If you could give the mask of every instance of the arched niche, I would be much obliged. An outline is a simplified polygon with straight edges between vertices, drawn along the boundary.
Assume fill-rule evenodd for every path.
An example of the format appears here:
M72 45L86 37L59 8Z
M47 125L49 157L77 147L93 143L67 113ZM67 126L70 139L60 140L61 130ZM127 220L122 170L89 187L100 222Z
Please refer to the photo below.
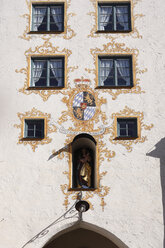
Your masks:
M71 155L72 153L72 163L71 167L72 179L71 188L75 190L94 190L97 186L97 175L96 177L97 166L96 159L97 155L96 142L94 138L91 135L84 133L76 136L73 141L72 144Z
M73 226L63 230L58 233L47 242L43 247L44 248L62 248L66 247L71 248L101 248L99 247L108 248L128 248L121 240L111 233L104 229L94 225L85 222L81 222Z

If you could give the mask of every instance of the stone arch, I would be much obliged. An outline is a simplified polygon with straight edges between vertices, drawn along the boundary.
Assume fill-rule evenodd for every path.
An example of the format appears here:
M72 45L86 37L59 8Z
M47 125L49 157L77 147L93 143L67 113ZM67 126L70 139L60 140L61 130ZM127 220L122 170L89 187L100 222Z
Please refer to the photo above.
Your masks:
M71 248L98 248L102 247L107 248L128 248L121 240L114 235L108 231L95 225L87 223L82 221L83 222L79 222L71 227L65 229L59 232L50 239L42 248L62 248L66 247Z

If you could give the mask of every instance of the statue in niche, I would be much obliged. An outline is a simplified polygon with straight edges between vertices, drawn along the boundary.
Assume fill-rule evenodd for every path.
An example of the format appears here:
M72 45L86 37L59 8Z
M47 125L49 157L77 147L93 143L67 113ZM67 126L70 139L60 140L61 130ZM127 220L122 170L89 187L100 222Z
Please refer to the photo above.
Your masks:
M92 184L93 162L93 154L91 150L87 148L82 148L77 151L76 174L77 186L79 188L81 188L86 189L91 188L93 183Z

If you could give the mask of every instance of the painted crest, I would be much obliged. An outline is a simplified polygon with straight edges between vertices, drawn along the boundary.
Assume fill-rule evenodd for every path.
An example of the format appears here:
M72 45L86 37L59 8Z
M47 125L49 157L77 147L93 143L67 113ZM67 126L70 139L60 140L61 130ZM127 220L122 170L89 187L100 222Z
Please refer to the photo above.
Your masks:
M96 109L95 99L93 95L88 92L84 91L79 93L74 97L73 104L73 112L75 117L79 120L81 120L86 121L90 119L94 116Z

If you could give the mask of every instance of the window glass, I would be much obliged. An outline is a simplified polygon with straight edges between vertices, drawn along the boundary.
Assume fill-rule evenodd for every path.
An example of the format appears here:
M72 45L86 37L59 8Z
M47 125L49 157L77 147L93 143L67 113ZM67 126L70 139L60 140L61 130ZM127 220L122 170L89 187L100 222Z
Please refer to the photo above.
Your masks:
M109 3L106 4L99 4L98 9L98 15L99 31L129 31L131 26L130 13L130 6L129 2L128 4L122 3L124 4Z
M62 5L33 5L32 18L32 31L63 31L64 27L64 4L60 4Z
M127 119L117 118L117 129L118 137L125 137L132 138L130 137L134 138L137 137L137 118L129 118Z
M119 87L117 86L123 87L121 86L127 87L132 86L132 61L131 57L112 57L109 56L105 57L99 57L99 85L102 86L110 86Z
M24 138L44 138L44 120L42 119L26 119L25 122L25 127Z
M54 57L52 58L32 58L32 70L31 87L63 87L64 85L64 57Z

